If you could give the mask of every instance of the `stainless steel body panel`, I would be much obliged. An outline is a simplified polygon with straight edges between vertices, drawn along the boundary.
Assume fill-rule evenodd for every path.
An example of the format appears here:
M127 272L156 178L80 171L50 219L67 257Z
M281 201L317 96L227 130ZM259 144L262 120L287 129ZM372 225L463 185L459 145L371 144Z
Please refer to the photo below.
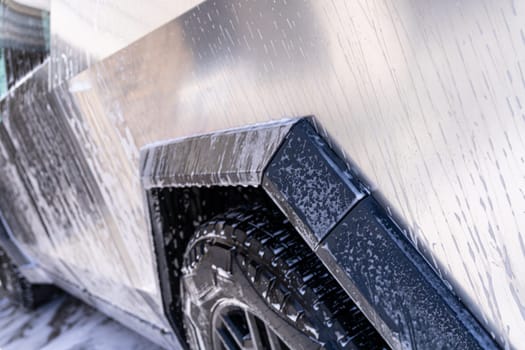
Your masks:
M31 283L50 283L50 278L37 265L39 260L45 257L45 253L52 249L51 243L32 199L25 186L24 181L19 175L16 162L16 155L9 138L5 131L4 125L0 124L0 226L2 226L9 241L7 245L15 245L14 250L23 257L16 258L11 256L15 263L23 265L21 272ZM1 243L2 248L9 251L13 248Z
M51 0L51 56L52 84L57 85L128 45L136 40L202 2L204 0L144 0L98 0L94 1L74 0Z
M9 97L2 102L3 121L0 126L4 131L1 146L11 145L11 159L0 170L1 178L10 192L27 192L40 218L30 218L33 211L6 201L3 206L6 213L28 220L34 225L40 221L43 227L41 231L12 229L15 237L24 244L41 266L47 270L55 283L105 310L116 310L112 315L132 328L134 323L124 318L126 314L137 319L135 329L167 347L178 344L163 316L151 238L142 204L142 193L137 165L134 169L132 159L119 154L115 144L105 150L112 153L111 161L98 152L100 158L94 160L89 153L89 137L79 124L82 115L65 85L52 90L48 90L48 66L46 62L37 69L30 78L9 93ZM112 177L107 167L121 177ZM112 136L106 129L104 137L108 139ZM105 168L100 165L100 159L105 160ZM26 232L32 233L28 239L23 236Z
M142 185L145 190L155 188L178 187L227 186L260 186L262 182L263 172L292 126L296 123L298 119L289 119L280 121L254 125L245 128L229 129L228 131L179 139L175 141L166 142L149 145L141 150L140 172Z
M80 154L93 177L91 185L104 207L71 213L73 227L54 222L60 243L53 251L55 258L90 277L93 271L109 277L108 284L82 277L82 283L92 292L164 327L155 310L141 309L136 292L117 301L122 289L118 285L146 291L156 308L161 306L151 243L144 215L138 171L138 150L150 143L294 116L314 115L319 126L346 158L369 180L369 185L410 228L406 234L503 346L518 348L525 340L525 238L521 227L525 225L525 125L522 105L525 97L523 26L525 3L490 1L312 1L208 1L91 67L50 92L35 93L31 99L54 99L76 142L75 154ZM102 57L88 47L61 53L64 65L53 66L49 74L57 84L87 65L84 57ZM67 26L53 32L54 42L70 42ZM68 278L74 278L67 268L55 267ZM76 203L63 203L63 208L84 208ZM27 172L29 183L42 174ZM106 246L101 238L110 237L115 246ZM67 74L59 73L73 66Z

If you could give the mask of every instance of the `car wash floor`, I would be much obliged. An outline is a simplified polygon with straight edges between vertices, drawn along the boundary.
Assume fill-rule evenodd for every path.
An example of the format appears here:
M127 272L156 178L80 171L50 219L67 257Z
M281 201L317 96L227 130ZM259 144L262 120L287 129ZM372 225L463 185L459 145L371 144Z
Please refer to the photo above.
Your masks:
M82 302L67 295L61 295L34 311L27 311L13 304L4 297L0 297L0 350L17 350L21 349L28 350L38 349L53 350L64 350L121 349L160 349L144 338L119 324Z

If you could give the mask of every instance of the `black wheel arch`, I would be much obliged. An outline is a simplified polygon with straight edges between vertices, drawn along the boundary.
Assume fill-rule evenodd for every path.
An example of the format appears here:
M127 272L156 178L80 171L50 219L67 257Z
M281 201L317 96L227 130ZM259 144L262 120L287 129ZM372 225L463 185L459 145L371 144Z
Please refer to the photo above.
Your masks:
M495 343L481 325L461 302L444 284L425 259L405 237L399 223L386 212L355 173L313 126L312 119L295 119L188 138L149 147L142 151L141 174L149 209L165 312L178 336L183 338L178 286L178 280L183 252L196 227L217 214L239 206L256 204L278 208L291 222L300 236L317 255L353 299L363 306L362 310L393 348L400 348L408 344L415 348L438 346L472 348L496 348ZM366 271L345 268L353 259L324 243L344 241L356 236L365 237L350 224L356 219L355 215L381 225L373 226L380 246L385 244L396 253L396 267L390 266L392 259L377 262L384 271L399 269L406 272L403 276L425 293L408 293L402 303L397 302L395 296L396 290L406 290L395 273L382 276L389 284L392 292L381 295L385 300L375 301L375 295L368 293L375 288L367 282ZM419 332L424 326L433 336ZM397 318L400 311L406 316Z

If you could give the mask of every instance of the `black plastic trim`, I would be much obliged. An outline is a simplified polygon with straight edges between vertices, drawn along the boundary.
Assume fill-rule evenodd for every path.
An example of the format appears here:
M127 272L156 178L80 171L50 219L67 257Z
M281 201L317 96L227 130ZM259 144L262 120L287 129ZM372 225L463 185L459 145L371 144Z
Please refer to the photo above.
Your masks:
M449 290L407 239L385 211L372 196L368 196L346 215L342 221L332 230L316 251L317 254L346 291L383 335L393 348L432 349L489 349L496 348L494 343L475 319Z
M466 349L492 349L497 347L494 341L457 297L449 290L422 256L406 238L396 223L370 194L362 182L316 131L307 118L252 128L245 128L185 139L143 149L141 175L149 206L165 313L180 338L180 326L172 313L177 310L177 286L173 282L186 241L192 234L196 220L201 220L228 205L262 198L253 191L231 197L228 193L237 186L248 186L268 197L279 207L312 249L389 344L395 349L457 348ZM250 152L263 152L264 157L254 157ZM200 205L214 206L203 212ZM222 203L217 206L209 204L218 200ZM265 149L258 149L262 143Z
M263 188L280 208L338 281L387 341L395 349L439 349L443 348L462 349L491 349L497 347L489 335L460 301L445 285L426 261L406 238L395 222L369 193L363 183L346 165L315 130L307 119L293 126L282 145L266 169L263 178Z
M343 162L335 154L324 139L320 137L306 118L293 126L282 145L266 169L263 180L263 187L291 221L313 250L317 245L343 216L362 199L367 195L367 190L347 168Z

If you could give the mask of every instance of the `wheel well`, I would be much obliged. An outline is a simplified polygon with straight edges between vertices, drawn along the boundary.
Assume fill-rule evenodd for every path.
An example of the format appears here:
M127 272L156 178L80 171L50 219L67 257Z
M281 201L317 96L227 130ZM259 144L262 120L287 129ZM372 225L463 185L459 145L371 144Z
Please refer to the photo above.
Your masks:
M179 279L182 260L186 247L196 228L202 223L230 209L241 206L261 205L276 207L273 202L261 187L254 187L234 186L230 187L220 186L213 186L209 187L192 187L178 188L174 187L160 188L154 188L148 191L147 195L150 206L150 213L152 221L157 262L166 315L172 326L181 338L185 338L182 320L182 312L180 300Z
M142 182L147 195L164 310L172 328L180 339L185 339L182 323L182 312L179 297L179 277L181 262L186 246L196 227L218 214L239 206L259 205L277 207L294 227L297 233L317 256L383 337L395 348L404 343L419 347L440 347L443 343L452 348L469 344L474 348L496 348L490 336L457 298L450 292L421 255L406 238L401 227L354 173L307 120L300 120L294 123L269 125L201 136L153 146L144 150L141 155ZM244 187L229 184L253 185Z

